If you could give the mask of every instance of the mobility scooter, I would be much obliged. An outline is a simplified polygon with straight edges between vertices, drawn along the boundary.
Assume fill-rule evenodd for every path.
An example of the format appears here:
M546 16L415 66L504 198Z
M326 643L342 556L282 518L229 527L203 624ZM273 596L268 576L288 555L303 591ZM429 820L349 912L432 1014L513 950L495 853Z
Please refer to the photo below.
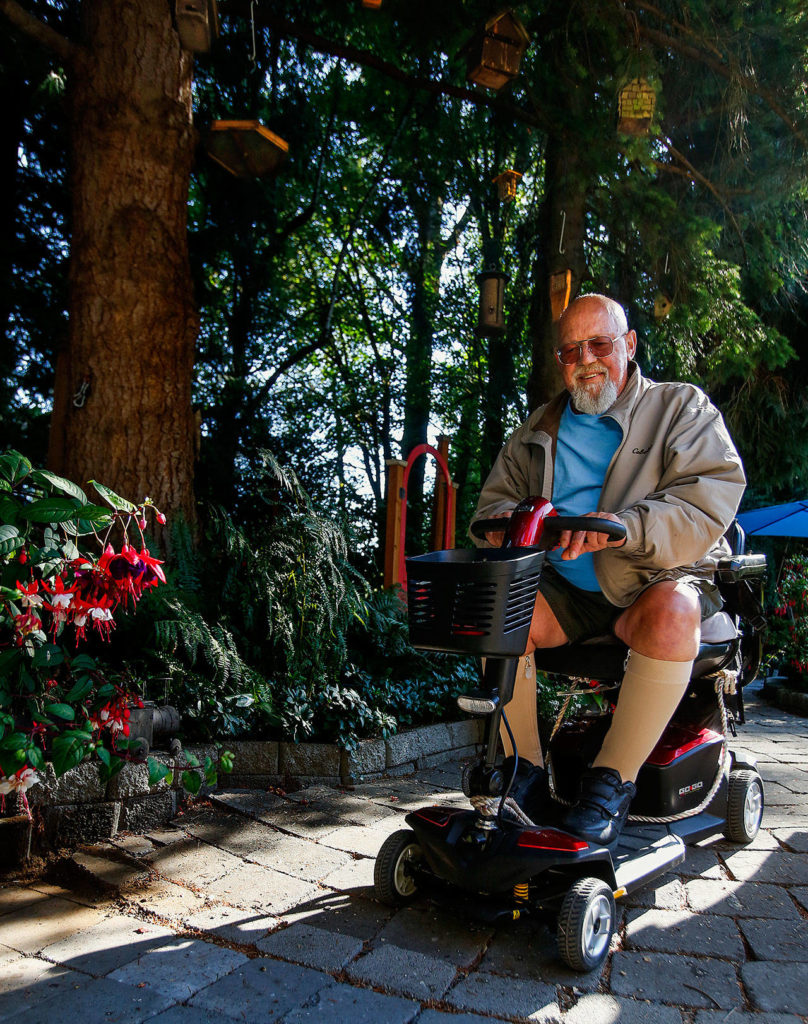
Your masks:
M719 563L715 574L726 608L703 623L701 644L689 687L667 729L640 771L628 822L612 848L588 843L559 826L564 809L575 799L578 780L601 746L613 704L601 697L597 711L563 717L574 692L614 695L622 678L627 648L612 636L534 652L536 669L564 678L566 700L544 747L550 793L533 822L508 795L517 776L518 752L503 766L499 746L500 721L510 734L504 707L512 697L517 664L526 647L538 582L547 550L556 544L561 530L597 529L617 539L625 535L623 525L607 519L558 516L548 501L532 497L518 504L511 517L475 522L474 534L484 539L486 531L505 530L501 548L441 550L407 559L410 638L415 648L485 657L480 688L457 699L462 710L488 719L483 755L463 771L463 788L473 808L434 805L407 814L408 828L393 833L381 847L375 866L375 895L385 903L401 906L427 890L453 902L466 901L472 914L491 923L537 914L555 920L560 960L582 973L599 967L607 955L615 926L615 901L684 861L686 846L720 834L737 843L751 842L760 827L764 801L762 782L753 759L735 755L727 746L727 732L744 719L742 689L757 673L762 648L760 604L766 556L744 554L744 532L734 523L727 536L733 554Z

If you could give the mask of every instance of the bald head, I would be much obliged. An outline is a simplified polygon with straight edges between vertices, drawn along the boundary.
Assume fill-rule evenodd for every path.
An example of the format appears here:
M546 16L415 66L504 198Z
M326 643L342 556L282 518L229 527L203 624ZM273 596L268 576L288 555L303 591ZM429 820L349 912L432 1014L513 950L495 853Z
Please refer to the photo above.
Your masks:
M563 322L569 318L575 319L590 313L604 315L611 321L612 329L609 333L614 336L623 334L628 331L628 323L624 309L616 300L601 294L595 293L577 297L561 315L559 322L559 334L563 333L562 328Z

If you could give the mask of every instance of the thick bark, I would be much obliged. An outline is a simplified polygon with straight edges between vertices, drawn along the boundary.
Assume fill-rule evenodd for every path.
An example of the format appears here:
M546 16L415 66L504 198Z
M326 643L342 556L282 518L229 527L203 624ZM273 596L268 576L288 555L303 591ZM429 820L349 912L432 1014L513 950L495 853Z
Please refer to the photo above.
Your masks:
M531 411L556 394L562 386L559 370L553 353L554 333L550 297L550 275L570 268L572 275L570 301L578 295L586 270L584 251L587 175L583 159L585 147L573 138L552 136L548 140L546 152L545 195L541 213L541 237L545 240L537 259L529 320L535 332L532 342L532 366L527 388L528 406Z
M72 147L72 225L69 341L58 362L49 456L51 467L80 482L95 477L135 501L147 495L170 514L182 513L193 522L194 421L191 406L191 384L197 321L192 292L186 233L188 183L196 139L191 120L192 58L180 48L166 0L84 0L82 52L74 63L69 85ZM83 405L73 400L83 381L90 381Z

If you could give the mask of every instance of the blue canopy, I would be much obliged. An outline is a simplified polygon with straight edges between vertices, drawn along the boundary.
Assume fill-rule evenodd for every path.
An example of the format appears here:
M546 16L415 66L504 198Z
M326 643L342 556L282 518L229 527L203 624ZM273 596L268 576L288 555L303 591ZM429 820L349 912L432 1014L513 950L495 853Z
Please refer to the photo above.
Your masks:
M738 515L737 520L748 536L777 536L801 538L808 538L808 500L766 507L745 512Z

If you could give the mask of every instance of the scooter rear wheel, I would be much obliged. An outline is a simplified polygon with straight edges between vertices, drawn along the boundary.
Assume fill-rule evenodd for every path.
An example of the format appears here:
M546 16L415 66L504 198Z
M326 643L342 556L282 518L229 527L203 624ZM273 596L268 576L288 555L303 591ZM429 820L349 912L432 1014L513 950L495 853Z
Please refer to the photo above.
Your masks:
M385 841L379 851L374 868L374 891L377 898L383 903L394 906L400 906L415 899L418 892L418 885L412 870L422 859L422 851L413 831L406 829L393 832Z
M747 769L731 771L729 776L727 818L724 835L731 841L745 844L751 842L758 833L763 815L764 801L762 781L757 772Z
M564 897L557 922L557 939L560 959L573 970L583 972L592 971L601 965L608 952L615 926L616 908L611 888L599 878L586 877L576 881Z

